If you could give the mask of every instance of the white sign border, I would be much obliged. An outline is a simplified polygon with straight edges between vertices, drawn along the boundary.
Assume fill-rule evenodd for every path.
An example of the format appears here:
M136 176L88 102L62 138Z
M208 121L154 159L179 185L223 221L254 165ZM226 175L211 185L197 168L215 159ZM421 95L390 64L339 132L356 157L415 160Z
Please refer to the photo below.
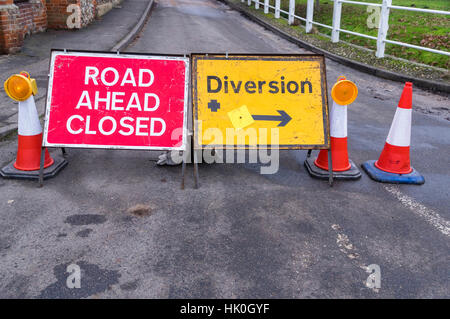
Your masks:
M100 52L88 52L57 50L52 50L50 61L50 69L46 103L44 124L43 139L42 146L56 148L60 147L75 148L100 149L123 150L157 150L166 151L164 150L186 151L188 132L187 122L189 97L190 72L190 60L188 56L174 56L152 55L125 53L126 54L110 52L112 53ZM184 109L182 137L182 145L178 147L143 146L111 145L83 144L59 144L49 143L47 140L53 84L54 70L54 65L56 57L61 55L74 56L81 56L119 58L136 58L154 60L170 60L183 61L185 64L185 79L184 102Z

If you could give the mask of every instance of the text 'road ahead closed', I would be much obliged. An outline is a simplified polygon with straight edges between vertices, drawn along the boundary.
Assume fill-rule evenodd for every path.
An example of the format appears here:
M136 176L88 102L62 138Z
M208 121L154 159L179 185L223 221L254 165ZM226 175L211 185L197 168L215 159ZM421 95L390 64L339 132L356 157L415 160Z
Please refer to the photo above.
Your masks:
M115 56L111 54L87 53L66 53L54 52L52 58L51 83L47 108L46 135L46 146L62 145L74 147L111 147L145 149L182 149L185 141L185 120L187 104L187 94L188 62L186 58L177 57Z

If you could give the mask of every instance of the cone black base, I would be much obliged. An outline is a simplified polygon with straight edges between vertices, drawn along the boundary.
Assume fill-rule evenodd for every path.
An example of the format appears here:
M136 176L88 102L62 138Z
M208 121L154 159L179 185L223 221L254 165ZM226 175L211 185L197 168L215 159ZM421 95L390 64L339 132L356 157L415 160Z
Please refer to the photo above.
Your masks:
M321 179L329 179L329 170L324 170L318 167L314 164L315 158L309 157L305 160L304 165L310 175L313 177ZM353 162L352 160L349 160L351 167L349 170L341 172L333 172L333 178L340 180L355 180L361 178L361 172Z
M413 184L420 185L425 183L425 178L421 175L413 168L412 172L408 174L398 174L386 172L379 169L374 166L375 160L371 160L362 164L362 167L367 174L368 174L370 178L376 181L385 183L402 184Z
M0 174L3 178L10 179L18 179L35 180L39 180L39 170L29 171L25 171L19 170L14 167L14 162L11 163L4 167L0 170ZM44 179L48 179L53 177L57 175L68 163L63 157L56 155L52 155L54 162L52 165L44 169L43 173Z

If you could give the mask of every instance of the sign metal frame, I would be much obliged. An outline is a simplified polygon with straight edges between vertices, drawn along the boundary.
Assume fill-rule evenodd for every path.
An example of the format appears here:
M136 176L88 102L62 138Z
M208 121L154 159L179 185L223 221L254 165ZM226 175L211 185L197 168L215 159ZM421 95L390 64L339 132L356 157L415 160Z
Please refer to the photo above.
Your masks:
M48 78L49 76L48 88L46 94L46 100L42 147L39 180L39 185L43 186L43 172L45 148L61 148L63 156L66 156L66 148L97 149L126 150L134 150L153 151L158 150L165 151L172 150L186 152L188 135L188 116L190 96L190 59L188 55L163 54L143 53L127 52L125 53L106 51L73 50L65 49L51 49L50 56ZM153 60L163 59L170 60L184 61L185 65L184 102L183 110L184 114L183 117L182 142L181 146L177 147L139 146L102 145L49 143L47 139L53 84L54 66L56 56L61 55L75 55L82 56L92 56L116 58L137 58Z
M330 140L329 113L326 74L325 56L318 54L216 54L210 53L206 54L200 53L191 53L191 74L192 96L193 109L194 131L194 149L212 148L221 149L250 149L254 148L267 149L297 149L301 150L318 149L330 149ZM198 111L197 72L197 60L237 60L260 61L316 61L320 63L320 76L321 82L320 82L322 94L322 112L323 118L324 140L323 144L306 145L302 144L281 144L276 147L269 145L258 145L255 147L248 145L210 145L212 144L202 145L198 145L198 128L196 122L198 119Z
M193 145L194 153L199 150L215 148L216 149L236 150L241 149L252 149L256 148L269 149L287 149L308 150L307 157L310 157L312 150L328 150L329 177L328 180L331 187L333 183L332 158L331 154L330 131L328 96L325 57L321 54L253 54L231 53L191 53L190 57L191 69L191 94L193 113ZM255 147L248 145L198 145L198 129L197 125L198 115L197 74L197 61L201 59L216 60L246 60L287 61L319 61L321 67L320 72L322 96L322 103L324 127L324 144L320 145L278 145L278 147L273 147L270 145L256 145Z
M187 56L179 55L162 55L147 53L120 53L97 51L69 50L52 49L49 68L49 82L46 99L45 120L43 139L43 146L48 147L86 148L91 149L112 149L135 150L177 150L181 151L185 150L187 141L187 118L189 94L189 81L190 77L189 72L189 59ZM62 144L48 143L47 138L50 112L51 100L51 94L53 87L54 61L57 55L74 55L81 56L114 57L115 58L134 58L139 57L143 59L156 60L160 59L175 60L185 59L185 71L184 100L183 138L181 146L177 147L136 146L99 145L79 144Z

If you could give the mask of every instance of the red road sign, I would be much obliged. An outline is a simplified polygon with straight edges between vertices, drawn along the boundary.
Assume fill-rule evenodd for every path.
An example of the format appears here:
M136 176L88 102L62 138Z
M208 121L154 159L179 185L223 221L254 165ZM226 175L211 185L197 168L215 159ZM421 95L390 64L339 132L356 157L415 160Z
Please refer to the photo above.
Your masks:
M177 56L156 56L86 52L74 52L52 51L43 146L60 147L105 148L169 150L184 150L186 143L189 66L189 59Z

